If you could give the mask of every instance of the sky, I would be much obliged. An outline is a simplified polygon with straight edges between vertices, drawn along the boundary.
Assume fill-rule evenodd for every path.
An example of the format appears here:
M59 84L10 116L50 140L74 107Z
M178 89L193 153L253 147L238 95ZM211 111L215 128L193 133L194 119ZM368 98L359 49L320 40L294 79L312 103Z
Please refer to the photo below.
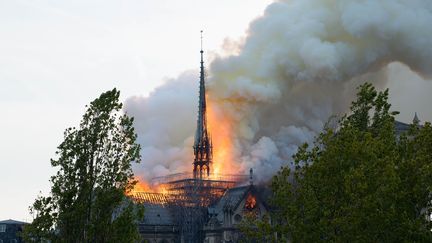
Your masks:
M133 95L147 95L155 88L186 70L197 69L199 64L199 30L204 29L204 48L210 59L213 53L222 53L222 46L232 40L243 38L251 21L261 15L270 0L221 0L217 1L203 0L138 0L134 1L94 0L67 1L63 0L16 0L12 1L0 0L0 108L1 112L0 129L0 220L9 219L32 221L27 209L41 190L45 194L49 191L49 178L55 172L50 166L50 158L54 157L57 145L62 141L64 129L78 124L87 104L102 92L116 87L121 90L123 100ZM400 121L410 122L415 111L422 120L432 120L431 96L432 82L424 80L401 64L395 63L388 66L388 75L392 81L388 84L394 109L401 111Z

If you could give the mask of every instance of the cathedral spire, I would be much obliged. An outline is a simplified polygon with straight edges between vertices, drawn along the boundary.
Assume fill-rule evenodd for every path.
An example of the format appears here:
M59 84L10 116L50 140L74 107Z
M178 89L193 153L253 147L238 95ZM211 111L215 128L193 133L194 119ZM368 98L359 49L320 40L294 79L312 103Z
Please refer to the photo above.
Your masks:
M417 112L415 112L415 115L413 119L413 124L418 125L420 122L420 120L417 115Z
M197 127L195 136L194 147L193 145L194 153L193 172L195 178L202 178L204 174L205 171L208 177L210 173L210 165L212 161L212 146L209 135L207 130L206 107L205 77L204 64L203 58L202 39L203 39L202 35L203 31L201 31L201 48L200 52L201 56L200 69L199 94L199 103L198 112Z

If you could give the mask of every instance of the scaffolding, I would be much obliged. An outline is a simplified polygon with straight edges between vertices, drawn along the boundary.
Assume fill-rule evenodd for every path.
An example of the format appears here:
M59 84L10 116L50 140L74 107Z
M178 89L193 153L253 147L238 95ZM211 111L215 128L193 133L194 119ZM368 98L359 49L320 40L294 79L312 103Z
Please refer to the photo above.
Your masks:
M152 179L151 184L155 187L162 187L165 193L143 192L136 192L132 197L138 203L162 205L170 208L173 216L181 234L183 241L192 243L203 241L204 236L201 230L207 219L207 207L213 204L229 189L247 183L248 175L219 175L211 174L202 178L194 178L193 173L179 173L163 177L159 177Z
M165 184L171 182L194 178L194 173L185 172L183 173L178 173L172 174L165 176L155 177L151 179L151 185L155 186L156 185ZM207 180L211 180L230 181L234 182L239 183L246 181L249 177L247 175L233 174L228 174L210 173L209 176L205 175L200 179Z
M163 205L168 204L169 200L169 197L166 195L162 193L146 192L135 192L132 196L133 200L137 203L146 204L159 204Z

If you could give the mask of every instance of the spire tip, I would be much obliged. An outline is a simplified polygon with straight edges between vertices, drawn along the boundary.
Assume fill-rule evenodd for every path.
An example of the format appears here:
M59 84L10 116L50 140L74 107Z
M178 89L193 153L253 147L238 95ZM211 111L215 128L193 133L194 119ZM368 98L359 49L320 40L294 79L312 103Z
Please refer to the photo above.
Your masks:
M200 31L201 35L201 53L203 53L203 30Z

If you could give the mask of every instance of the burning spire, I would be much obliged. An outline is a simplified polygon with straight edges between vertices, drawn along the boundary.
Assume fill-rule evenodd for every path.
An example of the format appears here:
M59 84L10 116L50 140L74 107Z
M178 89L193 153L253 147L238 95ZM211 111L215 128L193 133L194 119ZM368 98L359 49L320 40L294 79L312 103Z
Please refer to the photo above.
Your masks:
M208 177L210 174L210 164L212 161L212 145L211 140L208 134L207 128L206 105L205 79L204 64L203 58L202 39L202 35L203 31L201 31L201 57L200 76L199 99L199 104L197 126L195 137L194 146L193 145L194 153L194 161L193 163L194 167L193 172L195 178L203 178L203 171L206 171Z

